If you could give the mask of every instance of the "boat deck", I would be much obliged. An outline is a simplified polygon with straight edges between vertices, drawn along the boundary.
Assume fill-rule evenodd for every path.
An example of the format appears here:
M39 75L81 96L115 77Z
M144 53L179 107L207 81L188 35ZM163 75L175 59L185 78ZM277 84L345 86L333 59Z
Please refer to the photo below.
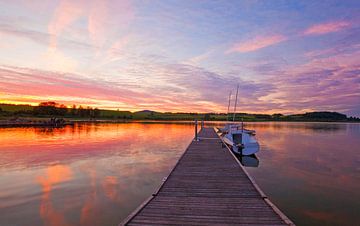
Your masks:
M282 212L273 205L255 183L229 149L225 147L213 128L204 128L198 133L200 141L194 141L190 144L169 175L157 191L126 219L121 225L251 225L294 225Z

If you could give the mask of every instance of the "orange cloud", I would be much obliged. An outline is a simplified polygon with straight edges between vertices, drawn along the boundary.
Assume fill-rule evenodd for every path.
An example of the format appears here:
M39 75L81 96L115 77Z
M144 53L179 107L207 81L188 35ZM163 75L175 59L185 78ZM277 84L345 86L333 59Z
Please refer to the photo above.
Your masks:
M281 42L287 40L287 38L281 35L272 35L270 36L258 36L246 41L238 43L237 42L234 46L225 52L228 53L239 52L242 53L256 51L256 50L264 48Z
M310 27L306 30L304 32L305 35L318 35L335 32L342 30L350 26L350 23L346 21L337 21L335 22L331 22L314 25Z

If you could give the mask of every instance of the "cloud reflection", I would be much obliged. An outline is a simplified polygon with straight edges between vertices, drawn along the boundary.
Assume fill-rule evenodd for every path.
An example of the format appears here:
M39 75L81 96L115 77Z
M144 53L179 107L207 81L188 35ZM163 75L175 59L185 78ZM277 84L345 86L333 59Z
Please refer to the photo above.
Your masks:
M56 166L51 166L47 168L44 176L37 177L37 181L42 188L42 193L39 212L41 217L43 220L45 225L54 226L70 226L65 217L64 209L61 211L54 207L51 194L55 186L61 183L72 179L72 172L70 168L64 165L54 165Z
M106 176L103 181L102 184L103 189L107 198L114 201L118 201L119 197L118 188L119 185L118 178L114 176Z

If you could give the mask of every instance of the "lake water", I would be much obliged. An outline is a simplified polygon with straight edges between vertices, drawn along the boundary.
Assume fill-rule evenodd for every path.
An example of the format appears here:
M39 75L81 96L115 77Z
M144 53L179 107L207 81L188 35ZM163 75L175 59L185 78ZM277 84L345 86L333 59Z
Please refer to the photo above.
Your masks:
M183 123L139 123L107 124L81 124L54 129L32 128L0 128L0 225L53 225L117 225L155 190L174 165L193 137L194 129L192 125ZM259 162L259 167L247 167L248 172L253 176L261 188L280 209L298 225L360 225L360 206L360 124L328 123L270 123L248 123L247 128L256 130L258 139L261 145L261 150L257 155Z

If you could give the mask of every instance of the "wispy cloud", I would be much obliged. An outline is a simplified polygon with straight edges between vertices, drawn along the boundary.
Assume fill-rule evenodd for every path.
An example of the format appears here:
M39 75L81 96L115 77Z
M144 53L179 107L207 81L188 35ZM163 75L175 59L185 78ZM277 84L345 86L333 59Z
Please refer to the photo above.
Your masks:
M335 32L342 30L349 27L351 24L350 22L346 21L337 21L333 22L330 22L318 24L314 25L310 27L304 31L304 35L320 35Z
M117 102L120 106L124 103L131 105L133 100L139 101L145 96L140 93L119 87L115 83L97 80L74 74L45 71L24 68L10 67L0 67L0 87L1 91L15 96L18 95L29 96L38 101L43 101L50 98L53 99L58 97L58 101L67 102L78 102L83 105L82 101L91 105L109 102Z
M341 53L333 56L316 59L301 65L289 66L283 70L281 74L272 75L269 80L276 88L273 93L269 94L268 101L273 101L277 100L280 104L279 107L294 112L313 110L330 110L344 112L354 114L351 109L358 109L360 96L360 65L355 59L360 57L360 50L349 55L348 53Z
M285 36L281 35L270 35L268 36L257 36L249 40L243 41L244 42L235 43L231 48L226 51L226 53L230 53L237 52L243 53L255 51L266 47L271 46L284 41L288 39Z
M61 0L58 6L55 11L52 19L49 23L48 27L48 31L51 35L50 38L49 47L53 49L57 49L57 40L59 35L70 25L80 17L84 14L85 5L86 1L80 0L81 1Z
M135 66L137 74L149 73L153 73L152 76L155 80L147 84L138 84L137 87L132 87L131 81L128 86L126 81L119 82L90 79L76 74L60 73L22 68L6 67L0 67L0 89L11 96L1 94L3 101L22 102L37 102L49 100L49 99L68 104L74 103L109 108L120 108L126 110L138 110L150 108L165 111L223 111L225 108L226 96L219 95L219 93L225 93L234 88L234 84L238 82L241 86L241 90L243 110L249 110L250 106L264 110L265 106L261 106L257 98L264 95L270 90L272 85L260 84L249 81L245 81L238 77L226 77L195 66L180 64L151 64L149 65Z
M88 20L88 31L91 39L94 45L99 47L103 47L105 43L109 38L109 36L112 37L112 34L119 30L126 28L134 17L133 9L130 1L126 0L119 1L99 0L93 0L90 2L90 6L87 18Z
M36 102L45 101L49 99L68 104L74 103L105 108L119 108L125 110L133 110L150 109L162 111L172 111L187 112L191 111L204 112L214 111L219 112L226 111L226 94L238 84L240 85L239 111L272 113L273 112L292 113L313 110L331 110L343 112L351 112L351 109L358 109L358 105L360 82L360 64L351 56L358 56L360 52L350 54L346 53L341 53L333 57L316 59L301 65L292 65L282 64L276 68L254 69L264 74L268 73L270 77L257 81L245 80L235 74L219 74L197 66L176 63L170 64L153 61L135 63L126 70L118 72L127 74L130 78L112 80L108 81L88 78L77 74L60 73L21 68L7 67L0 67L0 90L11 96L1 94L3 101L22 102Z
M192 57L189 59L183 62L186 64L197 65L198 65L203 61L207 59L213 54L214 54L215 50L214 49L210 49L212 50L209 50L199 55Z
M117 35L117 32L127 27L134 16L133 9L130 1L126 0L119 1L105 0L91 0L87 1L83 0L78 1L64 0L60 0L60 1L54 12L54 14L48 25L48 31L50 35L49 48L52 49L57 49L59 39L64 37L63 33L67 30L67 36L72 35L70 31L73 31L75 26L74 24L81 19L85 19L87 23L87 29L88 37L92 45L92 49L95 50L96 55L106 52L106 44L111 45Z

